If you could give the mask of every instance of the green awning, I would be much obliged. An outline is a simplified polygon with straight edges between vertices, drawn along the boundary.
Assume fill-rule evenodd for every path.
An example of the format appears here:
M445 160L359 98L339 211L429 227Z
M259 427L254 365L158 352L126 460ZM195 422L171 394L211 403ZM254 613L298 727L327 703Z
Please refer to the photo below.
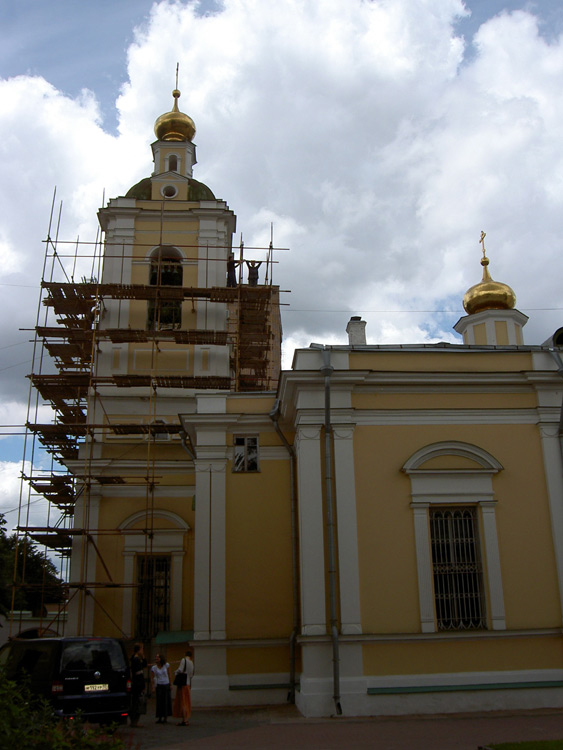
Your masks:
M180 643L184 642L186 645L193 640L193 630L184 630L182 631L162 631L158 633L155 639L155 644L162 645Z

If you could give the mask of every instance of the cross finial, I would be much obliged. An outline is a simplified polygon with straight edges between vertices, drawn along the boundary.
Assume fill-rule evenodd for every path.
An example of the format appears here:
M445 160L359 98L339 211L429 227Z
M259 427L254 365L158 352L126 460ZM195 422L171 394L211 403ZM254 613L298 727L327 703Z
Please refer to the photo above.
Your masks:
M483 231L481 231L480 239L479 241L482 245L483 257L487 256L486 255L486 252L485 247L484 240L486 236L486 233Z
M179 69L179 62L177 62L176 71L176 84L175 88L178 89L178 85Z

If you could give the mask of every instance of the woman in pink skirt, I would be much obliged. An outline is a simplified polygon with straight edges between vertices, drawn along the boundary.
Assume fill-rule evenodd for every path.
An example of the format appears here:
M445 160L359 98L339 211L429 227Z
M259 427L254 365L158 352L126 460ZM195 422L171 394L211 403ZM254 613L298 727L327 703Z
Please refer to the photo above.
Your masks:
M194 672L194 667L192 659L193 652L189 648L182 659L178 668L175 672L176 677L174 682L177 686L176 695L174 700L172 713L175 718L182 719L177 726L185 726L189 724L189 719L191 715L191 682ZM178 679L184 681L184 673L185 675L185 685L178 685Z

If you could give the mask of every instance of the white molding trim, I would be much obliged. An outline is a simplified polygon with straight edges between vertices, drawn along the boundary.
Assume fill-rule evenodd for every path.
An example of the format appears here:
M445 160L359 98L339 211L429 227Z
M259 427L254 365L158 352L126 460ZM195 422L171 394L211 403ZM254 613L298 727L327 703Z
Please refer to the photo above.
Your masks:
M163 244L153 246L151 249L149 249L145 255L145 261L149 261L153 260L153 256L161 247L174 249L178 254L178 259L181 265L183 261L187 260L187 256L185 250L173 244L165 243L161 243Z
M477 446L456 441L446 441L426 446L415 452L403 465L402 470L411 479L411 493L414 522L421 626L422 633L436 632L434 595L432 581L432 559L431 555L428 510L430 505L452 505L474 503L480 507L482 537L485 553L486 566L483 572L486 578L490 619L493 630L502 630L506 629L504 601L495 511L495 503L492 479L503 467L492 455ZM473 460L481 468L449 470L419 468L430 459L445 455L455 455Z
M194 601L194 640L225 639L226 556L226 459L217 457L218 447L208 447L209 458L196 459L196 499ZM202 453L202 447L197 446L198 453Z
M425 462L436 457L446 455L454 455L463 457L475 461L483 468L495 471L499 471L503 469L502 465L489 453L483 449L477 446L458 441L444 441L426 446L415 452L404 464L403 469L406 473L411 473L418 468Z
M336 498L336 517L338 537L338 559L341 630L342 634L358 634L362 632L359 574L358 541L353 437L354 433L354 424L343 425L339 424L333 428L335 494Z
M298 468L297 474L299 503L298 508L300 559L300 583L302 623L301 632L305 635L322 635L326 633L325 563L323 507L323 485L321 465L321 426L298 427L295 440Z
M191 500L195 494L195 486L188 487L175 485L155 485L151 491L151 495L158 499L169 498L177 498ZM105 485L100 495L105 498L111 497L139 498L140 484L127 486L121 485Z
M542 453L550 512L552 533L558 580L558 585L561 609L563 612L563 457L561 451L561 440L559 436L557 427L551 423L552 429L541 429L541 437Z
M172 630L181 630L182 614L182 601L183 581L182 566L184 553L184 542L185 534L191 530L189 524L177 514L166 510L154 509L154 518L160 518L174 524L176 528L153 529L153 538L150 545L150 553L154 555L171 555L171 599L170 626ZM144 535L124 534L124 575L123 580L125 584L134 584L134 569L135 557L140 554L145 554L147 550ZM134 593L133 586L129 585L123 589L122 632L132 634ZM147 514L143 511L139 511L131 515L119 524L117 528L123 530L131 528L137 523L145 519Z
M442 425L461 424L537 424L539 420L538 410L533 408L525 409L401 409L359 410L355 416L355 420L358 425L410 425L438 424Z

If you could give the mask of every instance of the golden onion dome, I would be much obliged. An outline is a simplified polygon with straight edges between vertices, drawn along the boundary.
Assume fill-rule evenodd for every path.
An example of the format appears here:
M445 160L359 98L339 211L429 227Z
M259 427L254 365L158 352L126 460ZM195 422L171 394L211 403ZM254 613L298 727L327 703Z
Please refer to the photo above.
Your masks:
M195 124L191 117L181 112L178 107L178 99L182 93L178 89L174 89L172 93L174 98L174 104L172 110L160 116L156 121L154 127L154 131L158 140L165 141L192 141L196 131Z
M486 310L502 309L506 310L514 308L516 301L516 295L510 286L501 282L494 281L490 275L488 268L489 260L485 254L484 238L486 235L482 231L481 238L483 253L481 261L483 268L482 281L468 289L463 298L463 306L467 313L471 315Z

